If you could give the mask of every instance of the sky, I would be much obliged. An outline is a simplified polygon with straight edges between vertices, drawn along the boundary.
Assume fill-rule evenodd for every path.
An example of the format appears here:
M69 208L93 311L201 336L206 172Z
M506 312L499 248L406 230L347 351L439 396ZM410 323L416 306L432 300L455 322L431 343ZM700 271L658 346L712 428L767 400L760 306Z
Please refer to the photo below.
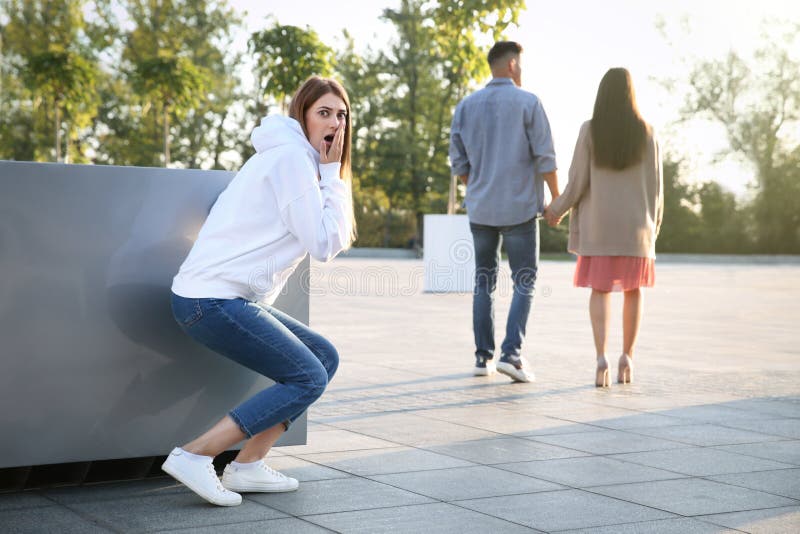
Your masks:
M746 196L748 182L753 181L753 169L737 157L718 158L728 145L720 126L697 124L675 124L682 102L682 95L667 90L662 82L668 79L684 79L692 59L721 57L731 48L747 56L756 48L765 26L762 21L787 20L800 21L800 2L793 0L601 0L528 0L517 25L507 32L508 38L522 43L523 88L542 98L553 132L561 178L565 181L577 133L582 122L590 118L599 81L608 68L622 66L631 71L640 109L645 119L655 127L663 149L687 159L686 178L690 181L716 180L739 196ZM351 0L344 5L317 0L290 3L283 0L229 0L236 11L247 12L245 20L247 32L237 38L237 48L246 49L246 36L267 26L266 17L271 15L281 23L313 28L325 43L336 48L342 44L341 31L345 28L354 36L357 49L380 48L393 36L392 26L379 19L384 8L397 6L400 2L391 0Z

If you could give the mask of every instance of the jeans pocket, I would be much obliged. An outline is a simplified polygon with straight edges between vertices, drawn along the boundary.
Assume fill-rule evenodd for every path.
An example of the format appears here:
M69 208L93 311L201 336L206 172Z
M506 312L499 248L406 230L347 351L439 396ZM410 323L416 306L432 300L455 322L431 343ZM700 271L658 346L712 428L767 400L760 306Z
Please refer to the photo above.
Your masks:
M200 299L185 299L185 302L181 309L176 311L175 317L182 327L187 328L192 326L204 317Z

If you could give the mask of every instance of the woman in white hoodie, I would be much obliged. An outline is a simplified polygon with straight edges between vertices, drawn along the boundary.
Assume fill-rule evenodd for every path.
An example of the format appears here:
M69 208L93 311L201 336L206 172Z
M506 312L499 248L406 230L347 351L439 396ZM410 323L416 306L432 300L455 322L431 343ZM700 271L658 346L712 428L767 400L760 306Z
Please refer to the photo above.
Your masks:
M205 434L172 451L161 468L211 503L226 506L241 504L241 492L271 492L296 490L298 482L268 467L263 458L291 422L319 398L338 367L338 353L331 343L301 323L271 307L287 279L308 252L316 260L327 261L351 244L355 233L350 182L351 124L349 99L343 87L334 80L312 77L299 88L291 102L289 116L266 116L250 136L257 152L247 161L215 203L193 247L172 283L172 310L177 321L188 335L216 352L274 380L275 384L235 407ZM234 461L226 467L221 482L215 473L212 458L244 439L248 439Z

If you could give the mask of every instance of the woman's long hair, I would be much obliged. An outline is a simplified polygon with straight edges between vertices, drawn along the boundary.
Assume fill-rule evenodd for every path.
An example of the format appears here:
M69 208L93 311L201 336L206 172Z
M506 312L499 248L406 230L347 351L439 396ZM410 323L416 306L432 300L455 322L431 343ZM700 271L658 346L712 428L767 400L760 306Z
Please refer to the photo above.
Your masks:
M351 197L349 201L349 217L352 229L350 239L351 244L356 238L356 223L353 209L352 188L351 152L352 136L352 122L350 101L346 91L340 83L332 79L313 76L306 80L294 94L289 107L289 116L299 122L305 135L309 137L305 121L306 111L320 98L326 94L332 93L343 100L347 111L340 171L340 176L347 184L351 192Z
M648 126L641 116L638 109L631 77L626 68L610 68L604 76L599 85L591 123L591 135L594 161L597 166L619 170L626 168L641 161L647 137Z

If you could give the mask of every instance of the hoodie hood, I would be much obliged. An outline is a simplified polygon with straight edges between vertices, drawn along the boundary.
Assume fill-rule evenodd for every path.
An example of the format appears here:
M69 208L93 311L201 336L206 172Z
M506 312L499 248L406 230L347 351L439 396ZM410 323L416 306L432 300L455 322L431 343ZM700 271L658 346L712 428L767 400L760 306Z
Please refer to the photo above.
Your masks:
M274 148L289 145L301 147L311 154L317 162L319 159L319 155L318 151L314 149L306 137L299 122L296 120L288 117L277 115L263 117L259 126L254 129L251 135L251 141L256 151L261 153Z

